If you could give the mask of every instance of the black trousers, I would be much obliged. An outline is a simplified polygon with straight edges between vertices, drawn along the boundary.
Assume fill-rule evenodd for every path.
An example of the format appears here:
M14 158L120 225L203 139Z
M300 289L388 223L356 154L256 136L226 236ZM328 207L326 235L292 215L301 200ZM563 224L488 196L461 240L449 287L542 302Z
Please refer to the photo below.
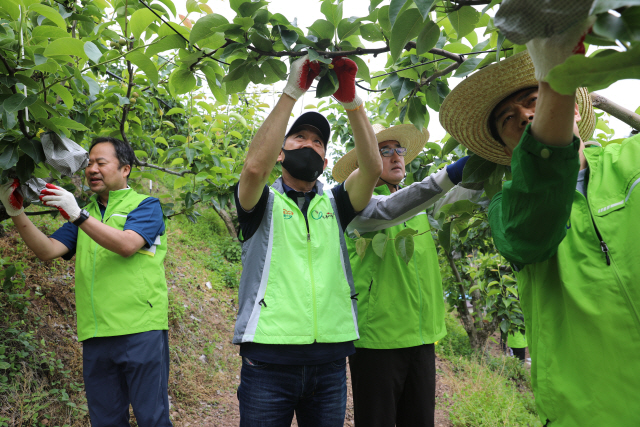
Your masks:
M522 362L524 362L526 353L526 348L512 348L512 349L514 356L515 357L516 357Z
M435 399L435 356L433 343L415 347L396 349L372 349L356 348L356 353L349 358L353 394L355 427L434 427Z
M129 404L133 407L138 426L143 427L170 427L168 392L169 359L168 330L156 330L141 333L110 337L91 338L83 342L83 373L90 417L92 427L129 427Z

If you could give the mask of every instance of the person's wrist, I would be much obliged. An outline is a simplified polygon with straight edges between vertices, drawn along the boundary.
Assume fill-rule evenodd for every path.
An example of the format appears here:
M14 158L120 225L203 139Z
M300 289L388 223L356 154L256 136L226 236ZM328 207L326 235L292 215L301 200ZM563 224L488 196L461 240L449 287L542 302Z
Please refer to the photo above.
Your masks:
M363 106L363 100L356 94L354 99L350 102L346 102L338 101L347 111L355 111L359 109L362 104Z
M76 219L72 220L70 215L70 222L77 226L80 226L83 222L89 218L89 212L83 209L80 209L79 213Z
M287 95L296 101L302 97L306 91L300 88L297 88L292 85L287 84L282 92Z
M68 221L72 223L73 223L80 217L82 210L77 206L73 206L65 210L69 217Z

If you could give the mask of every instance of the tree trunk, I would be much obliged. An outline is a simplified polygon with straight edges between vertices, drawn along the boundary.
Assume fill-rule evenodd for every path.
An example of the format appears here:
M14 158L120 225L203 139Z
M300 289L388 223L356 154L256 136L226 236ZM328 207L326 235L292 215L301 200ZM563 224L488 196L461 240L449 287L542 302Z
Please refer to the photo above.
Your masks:
M453 259L449 256L447 256L450 266L455 278L459 285L459 289L461 297L458 301L457 310L462 321L465 330L469 338L471 347L474 349L478 349L481 347L475 323L473 317L468 311L466 303L466 293L462 279Z
M229 214L223 209L219 209L214 205L216 204L212 204L213 209L216 211L225 224L225 226L226 226L230 236L234 238L238 238L237 233L233 224L233 222Z

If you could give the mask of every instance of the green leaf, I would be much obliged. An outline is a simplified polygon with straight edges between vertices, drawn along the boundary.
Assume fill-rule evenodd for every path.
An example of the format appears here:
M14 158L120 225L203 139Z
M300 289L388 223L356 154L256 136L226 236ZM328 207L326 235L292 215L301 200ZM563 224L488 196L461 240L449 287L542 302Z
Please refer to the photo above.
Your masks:
M200 13L200 10L198 6L199 3L195 0L187 0L186 3L186 8L187 12L192 13Z
M429 12L431 8L435 2L435 0L414 0L414 2L421 14L424 20L425 19L426 19Z
M145 53L147 57L151 57L159 53L163 52L167 50L175 49L184 48L186 43L178 34L173 34L159 39L151 45L147 47Z
M200 40L208 37L218 32L223 32L225 27L230 23L224 16L213 13L199 18L191 30L189 38L190 43L194 44Z
M135 11L131 16L129 23L129 28L133 36L138 39L143 32L148 28L150 24L158 18L151 11L145 8L142 8Z
M440 157L443 158L453 151L460 143L457 140L452 137L450 137L447 141L443 147L441 152Z
M309 28L310 32L317 36L320 39L332 39L334 35L335 27L331 22L325 20L319 19L314 22Z
M398 15L404 6L407 1L408 0L391 0L389 7L388 14L390 23L392 28L395 24Z
M172 73L169 79L169 84L174 90L176 95L181 94L187 93L194 89L196 85L196 79L194 75L190 70L186 69L176 68Z
M89 41L87 41L84 45L84 51L88 58L95 63L99 63L102 55L102 53L95 44Z
M390 52L393 59L395 61L399 58L407 42L416 37L420 32L422 28L423 20L420 12L416 9L409 9L405 11L397 18L396 23L391 30L390 47Z
M364 60L359 56L354 55L347 58L352 59L357 65L358 69L356 77L365 81L369 83L371 82L370 72L368 67Z
M593 15L602 13L612 9L617 9L624 6L640 5L640 0L595 0L588 15Z
M339 0L337 4L333 4L333 0L323 0L321 7L321 11L329 22L336 26L337 26L342 19L343 13L343 1Z
M510 322L506 319L503 319L500 324L500 329L505 335L509 330Z
M483 182L489 179L489 178L496 168L497 164L483 158L473 153L472 153L464 167L463 174L463 182L468 183L476 183Z
M89 59L84 50L84 42L78 39L72 38L63 38L54 40L49 44L48 44L43 53L43 56L48 57L73 55L86 60Z
M377 24L372 23L368 23L363 25L359 27L361 37L370 42L380 41L384 40L381 29Z
M281 26L278 26L278 30L280 34L282 43L284 44L286 48L290 50L291 49L293 44L298 40L299 36L297 32L289 30Z
M163 115L169 116L167 115L179 114L186 115L186 113L184 109L179 107L176 107L172 108Z
M448 17L457 34L457 39L459 40L470 32L474 30L480 18L480 13L470 6L463 6L462 8L449 14Z
M134 51L130 53L125 57L129 60L141 70L142 70L147 77L153 84L158 85L159 79L158 73L157 69L155 65L146 55L139 51Z
M475 70L478 65L483 59L477 57L471 58L467 57L465 61L458 67L453 75L455 77L465 77L470 73Z
M375 235L372 241L372 248L375 254L379 256L380 258L384 259L386 247L388 241L388 237L384 231Z
M0 169L4 170L9 169L15 165L18 161L19 157L18 150L18 145L13 145L11 146L7 146L4 150L0 155Z
M567 95L574 93L578 87L587 87L591 91L603 89L615 82L624 79L640 79L640 45L628 50L628 51L612 53L603 57L585 57L581 55L574 55L568 58L564 63L553 68L547 76L547 80L555 91Z
M320 98L333 95L337 90L339 86L337 76L334 70L331 70L321 78L317 85L316 92L316 98Z
M431 21L427 21L424 26L420 32L417 39L416 54L421 55L428 52L430 49L434 48L439 39L440 35L440 29L438 25Z
M404 229L395 236L395 245L396 253L408 266L408 264L412 257L414 252L414 239L413 235L416 233L415 230L409 229Z
M74 130L83 131L89 130L88 128L74 120L64 117L54 117L50 119L55 125L64 127L70 129Z
M27 107L37 101L37 95L30 95L27 97L20 93L17 93L12 95L4 101L3 106L5 112L10 113L23 109Z
M33 4L29 7L29 11L32 11L44 16L50 20L59 27L66 30L67 26L65 21L63 17L54 9L50 7L43 4Z
M41 163L45 161L45 155L42 146L41 142L37 140L30 140L25 138L20 141L19 144L20 149L30 157L32 158L35 163Z
M368 239L361 237L356 240L356 252L362 261L364 257L368 246L372 239Z
M273 50L271 41L258 33L254 31L250 36L250 39L252 43L256 48L266 52L269 52Z
M394 96L395 100L399 102L401 100L414 89L416 83L409 79L403 78L399 78L393 81L390 86L392 92Z
M356 32L361 25L359 21L352 21L348 18L344 18L346 19L341 20L337 27L338 35L338 39L342 40L356 33Z
M268 4L266 1L259 1L255 2L246 2L240 5L238 9L241 16L246 17L252 17L259 9Z
M262 84L272 84L278 81L286 79L287 67L283 62L273 58L270 58L262 64L261 69L265 75L265 80Z
M56 27L48 25L43 25L35 28L32 33L32 38L54 38L52 39L71 37L71 35L66 30L66 25L64 28Z
M74 106L74 101L73 97L67 88L62 85L62 83L55 85L51 87L51 90L58 95L62 99L66 106L70 109Z
M451 251L450 247L451 237L451 222L447 222L442 226L442 230L438 231L438 239L440 244L443 248L448 258Z
M425 105L423 105L421 100L418 96L414 96L409 100L408 105L408 109L407 113L409 119L420 132L425 125L425 117L428 117L428 113Z

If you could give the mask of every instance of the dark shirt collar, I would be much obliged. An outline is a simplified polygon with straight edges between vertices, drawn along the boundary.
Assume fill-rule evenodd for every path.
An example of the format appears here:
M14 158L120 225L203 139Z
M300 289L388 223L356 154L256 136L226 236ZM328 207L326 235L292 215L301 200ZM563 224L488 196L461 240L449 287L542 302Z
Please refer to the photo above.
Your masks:
M311 200L317 193L317 183L308 193L300 192L290 187L286 184L285 185L284 180L282 183L284 191L287 195L289 198L305 197L305 195L308 195Z

